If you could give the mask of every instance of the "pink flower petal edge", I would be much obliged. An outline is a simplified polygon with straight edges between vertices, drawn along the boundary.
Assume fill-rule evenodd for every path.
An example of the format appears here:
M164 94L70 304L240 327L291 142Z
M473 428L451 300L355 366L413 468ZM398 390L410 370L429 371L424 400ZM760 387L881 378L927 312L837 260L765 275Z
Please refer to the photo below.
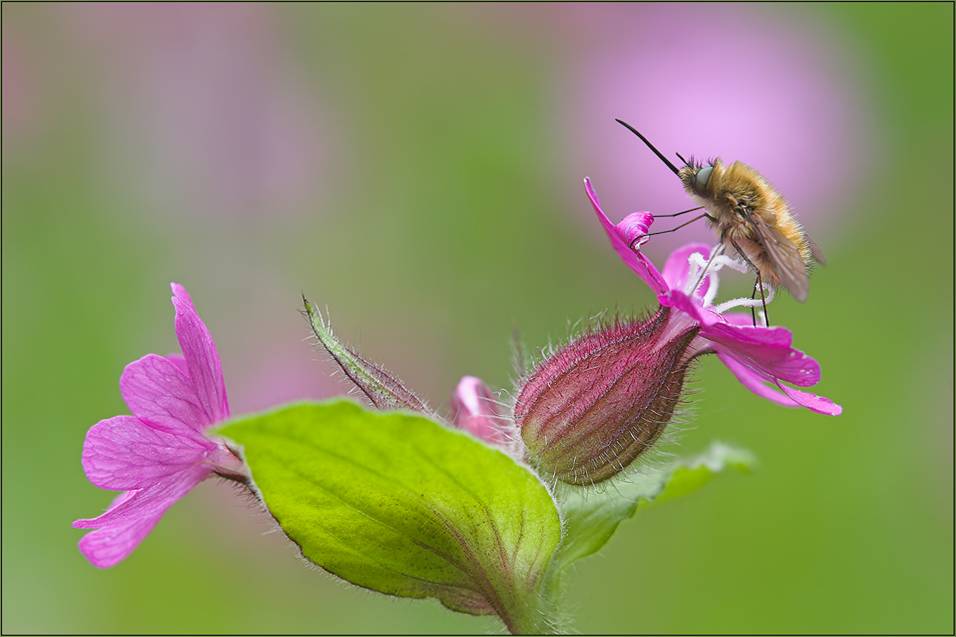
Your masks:
M669 289L667 283L650 261L645 258L642 254L631 249L630 244L636 237L634 231L643 225L644 233L649 228L653 218L649 213L633 213L640 216L639 220L631 217L623 230L614 224L604 212L589 179L585 179L585 188L599 221L607 234L613 248L629 268L647 283L655 293L660 294L666 293Z
M207 416L209 424L229 418L229 406L220 361L215 344L206 326L197 313L185 288L177 283L172 283L171 288L173 293L172 302L175 309L175 330L197 397Z
M690 273L690 265L689 260L692 254L698 254L705 259L710 255L711 246L701 243L691 243L683 246L674 251L666 260L662 275L668 290L679 289L685 284ZM695 296L704 296L710 287L710 278L705 278L695 292ZM652 263L647 267L653 267Z
M232 475L245 475L243 465L222 442L205 437L201 431L229 416L229 410L220 362L212 337L196 311L185 288L173 282L172 286L176 333L184 355L160 356L152 353L128 365L121 376L120 390L133 415L108 418L91 427L84 442L82 464L88 479L95 485L104 489L125 490L100 517L74 520L73 528L93 529L79 541L79 550L92 564L101 568L111 567L126 558L144 539L169 507L207 477L217 471Z
M586 193L598 219L607 234L614 249L629 268L637 274L657 295L661 306L671 308L676 329L697 324L699 331L697 350L716 352L719 358L743 385L759 396L788 407L802 407L819 414L834 415L842 414L842 407L827 398L789 387L784 382L804 387L815 385L822 378L818 361L803 352L792 347L792 333L787 328L753 326L750 315L729 313L710 303L717 290L717 268L711 268L694 290L689 290L700 276L692 264L692 259L706 260L713 249L703 244L689 244L675 250L666 261L663 273L639 250L629 247L636 236L635 215L640 215L640 225L645 233L653 221L652 213L633 213L615 225L604 211L589 179L585 179Z
M505 445L511 440L506 428L507 421L499 409L497 401L491 391L480 378L465 375L459 382L452 397L452 421L455 426L469 432L481 440L498 445Z
M816 413L835 416L842 414L842 407L824 397L818 396L790 388L776 382L772 388L763 377L752 371L732 356L717 349L717 356L723 363L745 387L755 394L778 404L789 407L804 407Z
M127 492L118 498L105 513L97 518L76 520L73 528L90 528L94 530L84 536L78 544L81 553L95 566L102 568L112 567L127 557L145 538L162 517L166 510L208 476L212 472L208 468L196 465L169 476L143 489Z

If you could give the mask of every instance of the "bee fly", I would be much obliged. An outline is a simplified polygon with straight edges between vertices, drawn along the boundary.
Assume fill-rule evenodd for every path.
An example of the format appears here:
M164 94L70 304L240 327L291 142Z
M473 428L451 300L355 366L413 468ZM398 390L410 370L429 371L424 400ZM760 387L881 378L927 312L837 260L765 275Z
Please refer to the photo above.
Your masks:
M704 213L672 229L653 233L644 236L672 232L705 217L720 235L720 252L729 247L755 271L756 277L752 299L760 292L765 319L767 315L764 285L783 286L800 302L806 301L809 286L808 273L813 261L824 263L823 255L791 212L787 203L762 176L738 160L727 166L719 159L710 160L706 165L676 155L685 165L679 169L639 132L623 120L615 120L640 138L654 153L682 182L686 191L703 205L699 207L660 217L673 217L703 209Z

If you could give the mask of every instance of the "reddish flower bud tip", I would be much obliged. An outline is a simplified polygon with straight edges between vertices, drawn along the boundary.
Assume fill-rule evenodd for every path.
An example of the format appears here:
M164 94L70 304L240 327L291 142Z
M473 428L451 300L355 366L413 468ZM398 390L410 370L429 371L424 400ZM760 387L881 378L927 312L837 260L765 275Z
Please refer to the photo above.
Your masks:
M495 445L503 446L510 442L511 436L508 435L506 420L500 412L498 402L488 387L478 378L471 376L465 376L459 382L452 398L452 421L455 426L469 432L480 439Z
M693 348L688 348L698 331L696 327L677 332L667 328L670 310L663 308L647 319L625 323L617 322L576 339L543 362L520 389L515 407L515 418L526 446L528 460L544 474L572 484L592 484L613 477L651 447L665 429L680 398L688 365L693 356Z

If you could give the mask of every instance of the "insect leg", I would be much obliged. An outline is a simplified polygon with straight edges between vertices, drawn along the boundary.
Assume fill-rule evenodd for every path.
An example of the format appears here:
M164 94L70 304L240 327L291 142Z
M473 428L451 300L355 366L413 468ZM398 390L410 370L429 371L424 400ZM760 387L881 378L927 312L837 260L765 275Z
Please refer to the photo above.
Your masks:
M657 214L653 215L655 219L658 218L666 218L679 216L693 211L700 210L704 208L704 206L699 206L697 207L670 214L665 214L661 215Z
M639 235L631 242L630 246L632 250L636 250L636 244L641 240L647 237L674 232L700 219L707 218L713 220L715 219L708 214L704 213L671 229L643 234Z
M761 296L761 300L764 314L765 327L770 327L769 318L767 311L765 296L762 282L762 278L759 270L757 270L757 283L759 287Z
M760 271L757 267L735 241L731 240L730 243L738 254L756 273L755 288L751 298L755 298L756 291L759 287L760 292L766 327L769 327L769 317L767 310L764 290ZM754 326L756 326L755 311L752 306L752 314L754 321Z
M760 281L760 277L759 270L757 267L746 254L733 239L730 239L729 242L738 254L757 274L757 280ZM723 233L721 237L721 241L723 244L727 240Z
M755 281L752 293L750 299L753 300L755 299L760 279L759 280L759 274ZM751 305L751 309L753 326L755 327L757 326L756 317L756 313L755 306Z

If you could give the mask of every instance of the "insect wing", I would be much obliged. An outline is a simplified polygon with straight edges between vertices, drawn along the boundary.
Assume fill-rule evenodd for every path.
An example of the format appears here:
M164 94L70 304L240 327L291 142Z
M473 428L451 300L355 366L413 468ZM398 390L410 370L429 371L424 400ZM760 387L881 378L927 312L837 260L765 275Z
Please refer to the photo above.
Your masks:
M822 265L826 265L826 260L821 248L808 236L805 236L811 252L811 255L816 262Z
M801 303L807 299L809 284L806 266L798 248L791 243L781 238L777 232L756 215L747 217L755 231L757 237L773 264L783 286Z

